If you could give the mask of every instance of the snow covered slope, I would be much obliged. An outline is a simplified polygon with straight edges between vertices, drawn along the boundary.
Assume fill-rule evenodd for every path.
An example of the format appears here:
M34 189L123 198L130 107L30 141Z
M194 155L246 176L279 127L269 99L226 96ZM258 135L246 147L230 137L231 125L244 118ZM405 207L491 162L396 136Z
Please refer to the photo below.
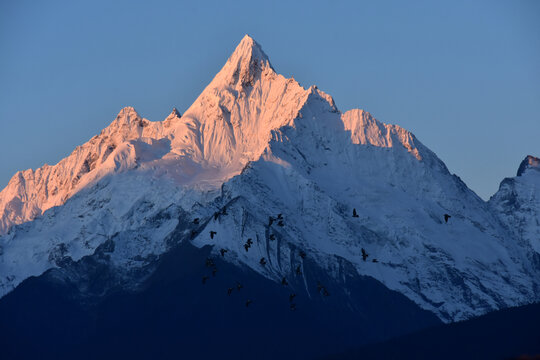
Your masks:
M337 278L340 258L352 264L357 272L377 279L391 289L397 290L446 321L464 319L496 309L540 300L540 266L531 253L532 242L516 241L516 229L493 215L493 207L481 200L457 177L449 173L444 163L409 132L399 126L383 124L364 111L355 109L341 114L331 97L313 86L305 89L295 81L276 74L260 46L246 35L222 69L182 117L175 110L164 122L151 122L140 117L132 108L125 108L108 128L56 165L16 174L0 195L1 231L10 232L0 238L0 297L28 277L82 258L110 240L114 246L109 262L136 288L138 272L172 247L177 239L187 239L197 246L214 245L214 253L227 248L227 262L251 268L271 280L303 273L301 251ZM243 247L249 237L253 240L252 248ZM529 203L538 212L538 201Z
M521 246L531 246L537 254L533 254L539 264L540 262L540 159L529 155L521 163L518 169L516 177L504 179L501 183L498 191L489 199L489 204L498 215L501 220L513 234L515 239L520 242Z

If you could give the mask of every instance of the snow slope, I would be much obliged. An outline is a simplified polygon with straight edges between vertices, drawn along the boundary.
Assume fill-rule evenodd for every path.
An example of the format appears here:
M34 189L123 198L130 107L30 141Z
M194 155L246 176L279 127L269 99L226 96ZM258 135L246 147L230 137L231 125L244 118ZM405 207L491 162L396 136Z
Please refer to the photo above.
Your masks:
M540 159L529 155L521 163L518 169L516 178L505 178L501 183L498 191L490 198L489 203L494 211L513 234L514 238L523 246L531 246L537 254L535 255L537 263L540 263Z
M173 239L189 237L195 246L214 245L216 255L221 247L229 250L227 261L250 268L275 281L301 270L303 263L298 251L303 250L330 273L339 276L337 258L347 259L359 273L371 276L398 291L446 321L460 320L505 307L539 300L540 265L531 255L533 241L516 241L516 226L494 216L494 206L481 200L457 177L449 173L444 163L409 132L399 126L383 124L364 111L355 109L341 114L331 97L313 86L305 89L295 81L276 74L260 46L246 35L222 69L181 118L175 109L164 122L151 122L140 117L133 108L125 108L108 128L56 165L17 173L0 195L1 231L10 233L0 238L0 296L10 291L25 278L93 253L98 246L111 239L115 245L110 261L129 280L137 281L134 273L171 248ZM536 201L527 203L532 210L523 214L527 222L540 207ZM249 237L255 242L248 252L243 247ZM362 248L369 254L365 262L362 257ZM268 261L264 267L259 262L262 256ZM443 214L452 215L447 224ZM212 240L208 232L218 231ZM524 193L531 184L523 183ZM359 217L351 217L355 208Z

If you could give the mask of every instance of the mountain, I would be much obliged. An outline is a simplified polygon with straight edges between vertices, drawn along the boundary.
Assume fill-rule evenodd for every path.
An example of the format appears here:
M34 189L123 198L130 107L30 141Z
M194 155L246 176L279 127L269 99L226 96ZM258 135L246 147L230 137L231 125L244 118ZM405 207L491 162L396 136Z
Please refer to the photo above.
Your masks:
M394 359L411 360L430 359L451 360L455 359L532 360L540 358L540 334L538 330L537 321L540 317L540 304L536 303L515 308L506 309L461 322L437 326L379 343L367 345L361 348L340 354L324 357L328 360L365 359Z
M490 198L489 203L493 210L499 217L501 221L513 234L513 238L524 246L530 246L534 251L529 254L537 264L540 264L540 159L529 155L521 163L518 169L516 177L504 179L501 183L498 191Z
M540 301L540 265L535 245L540 205L531 194L538 191L535 160L530 160L504 196L503 187L487 204L446 168L443 162L406 129L382 123L364 110L339 111L332 97L313 86L306 89L293 80L277 74L259 45L246 35L214 79L182 116L175 109L163 122L152 122L139 116L133 108L124 108L111 125L56 165L17 173L0 195L0 217L4 234L0 239L0 305L9 313L17 303L31 302L35 289L42 289L54 299L65 297L85 306L82 312L94 319L111 300L116 310L121 306L115 296L180 297L169 289L152 292L152 284L169 275L161 270L190 272L180 266L189 261L181 251L208 251L209 258L220 259L218 278L226 278L229 285L241 276L269 302L275 305L280 301L255 284L265 283L267 289L280 288L284 277L314 315L330 310L319 298L330 298L331 308L345 306L339 317L350 322L309 323L316 328L341 326L357 333L376 320L368 315L370 307L381 320L384 312L378 305L385 299L405 312L393 314L403 333L441 321L448 322L467 319L500 309ZM396 323L388 320L371 335L379 340L397 335ZM192 268L192 279L174 283L182 288L201 285L201 273ZM351 338L335 338L334 347L351 345ZM404 320L407 313L422 319L415 325ZM180 254L175 265L164 265L172 254ZM383 295L366 296L361 290L363 286ZM515 202L503 200L515 192ZM9 324L20 324L16 317Z

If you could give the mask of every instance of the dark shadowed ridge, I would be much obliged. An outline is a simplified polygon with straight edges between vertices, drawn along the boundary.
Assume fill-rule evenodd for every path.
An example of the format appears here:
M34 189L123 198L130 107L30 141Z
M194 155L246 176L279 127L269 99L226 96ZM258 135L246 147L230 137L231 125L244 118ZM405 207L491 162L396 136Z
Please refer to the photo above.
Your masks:
M423 330L384 342L365 346L361 348L340 354L324 358L326 360L374 359L419 360L425 359L452 360L456 359L467 360L480 360L485 359L496 360L513 359L517 360L540 359L540 303L497 311L471 320L440 326Z

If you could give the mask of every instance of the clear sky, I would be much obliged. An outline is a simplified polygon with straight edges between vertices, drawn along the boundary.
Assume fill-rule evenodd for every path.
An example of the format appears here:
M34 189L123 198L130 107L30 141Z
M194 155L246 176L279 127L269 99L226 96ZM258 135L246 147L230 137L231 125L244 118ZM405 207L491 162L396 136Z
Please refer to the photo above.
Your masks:
M397 124L411 131L475 191L485 199L495 192L504 177L515 176L520 161L528 154L540 156L540 1L509 0L465 1L240 1L45 1L1 0L0 8L0 189L16 171L56 163L109 124L123 106L134 106L139 113L150 120L163 120L175 105L183 113L219 70L245 33L261 44L277 72L293 77L305 87L314 84L333 96L339 109L363 108L383 122Z

